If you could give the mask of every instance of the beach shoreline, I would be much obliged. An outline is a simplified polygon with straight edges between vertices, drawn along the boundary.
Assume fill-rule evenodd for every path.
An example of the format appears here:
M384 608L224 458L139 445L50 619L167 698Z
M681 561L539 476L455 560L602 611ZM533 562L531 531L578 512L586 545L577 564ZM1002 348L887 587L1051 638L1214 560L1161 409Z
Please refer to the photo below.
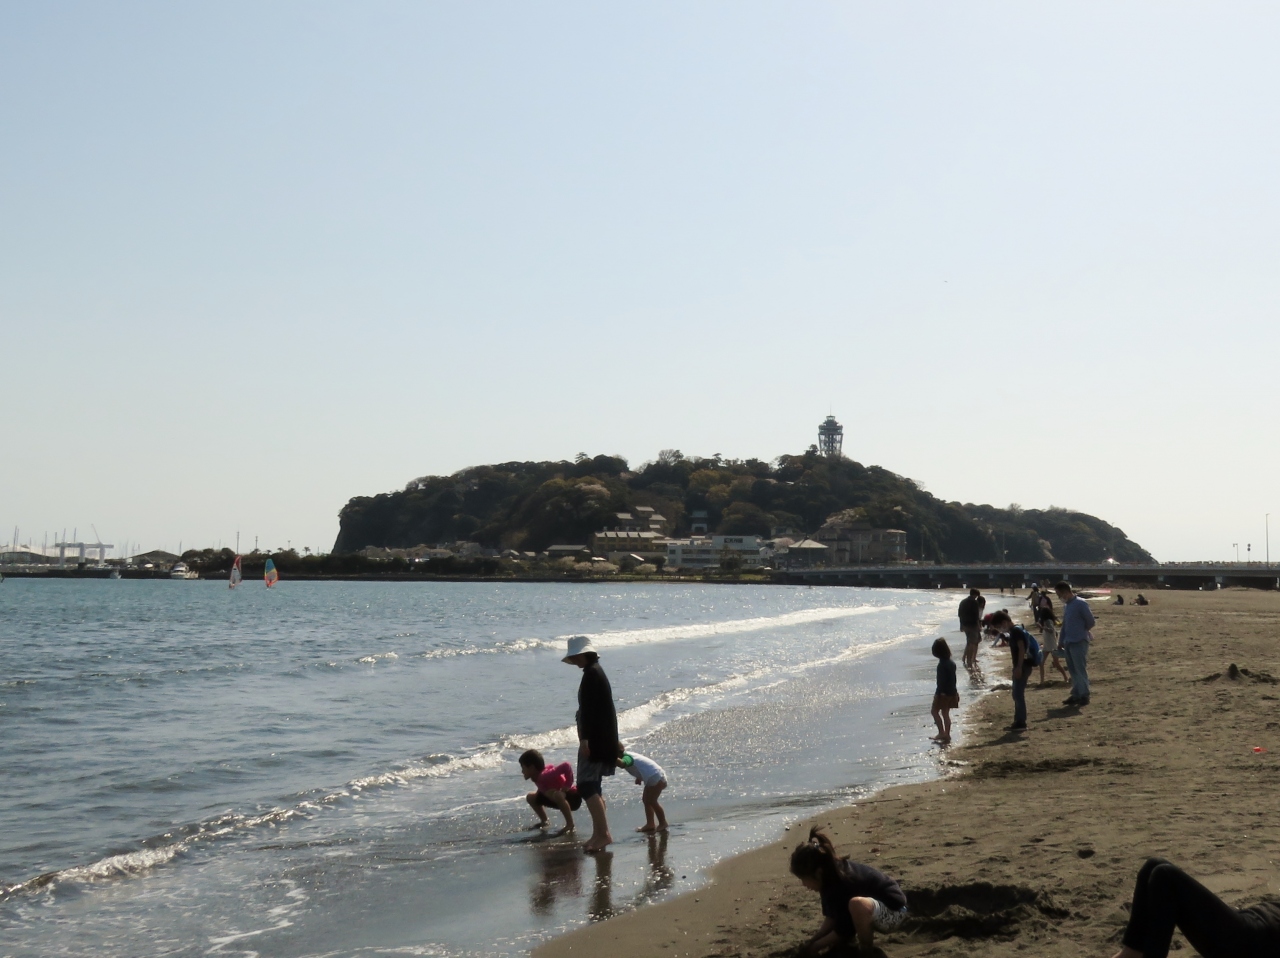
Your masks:
M689 893L565 934L534 949L535 958L610 953L617 956L670 955L717 958L794 954L821 921L818 899L788 874L788 855L812 823L825 825L841 851L899 878L911 903L913 918L897 933L876 938L887 955L1013 955L1033 946L1037 955L1115 954L1136 870L1148 855L1169 857L1233 905L1280 894L1280 835L1263 827L1280 778L1280 641L1280 594L1233 588L1219 592L1161 592L1148 608L1094 603L1098 624L1089 667L1095 690L1091 706L1077 710L1060 704L1067 690L1062 681L1028 689L1031 730L1022 734L1005 731L1013 710L1007 694L988 694L964 710L965 744L950 751L957 772L929 782L891 787L869 800L825 813L789 829L785 838L715 865L708 883ZM1006 662L988 657L996 681L1007 676Z

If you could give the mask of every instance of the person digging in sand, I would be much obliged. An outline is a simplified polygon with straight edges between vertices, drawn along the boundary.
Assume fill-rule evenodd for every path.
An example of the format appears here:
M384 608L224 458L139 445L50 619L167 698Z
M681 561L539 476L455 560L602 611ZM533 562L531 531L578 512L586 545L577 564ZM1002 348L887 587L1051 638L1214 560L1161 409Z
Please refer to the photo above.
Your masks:
M568 654L561 660L583 669L578 694L578 711L576 716L579 744L577 775L578 789L591 817L593 828L591 836L584 844L584 852L593 853L602 851L613 841L608 825L602 789L602 777L613 775L620 746L618 739L616 710L609 681L599 663L599 656L587 636L573 636L568 643Z
M951 740L951 727L950 710L957 707L959 703L957 684L957 668L945 638L940 637L933 642L931 653L938 658L936 688L931 710L931 714L938 728L938 734L930 740L947 745Z
M790 869L805 887L820 894L824 919L818 930L800 950L801 955L815 955L842 942L848 943L856 936L860 951L871 951L875 931L886 933L898 927L907 916L907 900L896 880L867 865L853 862L847 857L837 857L833 843L818 826L813 826L807 842L796 847L791 856Z
M1128 923L1122 939L1122 947L1113 958L1168 958L1174 927L1180 930L1197 953L1205 958L1274 958L1280 954L1280 901L1267 901L1239 910L1232 908L1176 866L1163 859L1151 858L1143 865L1138 874Z
M625 770L635 778L636 784L643 786L642 799L646 817L646 824L637 828L636 832L649 833L668 830L668 824L664 810L658 801L659 797L668 784L665 771L652 759L634 752L623 751L617 761L617 766Z

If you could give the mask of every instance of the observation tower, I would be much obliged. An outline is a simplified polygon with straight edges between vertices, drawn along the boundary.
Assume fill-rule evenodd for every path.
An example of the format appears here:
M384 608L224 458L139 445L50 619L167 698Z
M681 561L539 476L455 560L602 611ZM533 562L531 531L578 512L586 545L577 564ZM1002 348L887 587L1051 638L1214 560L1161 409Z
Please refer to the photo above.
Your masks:
M837 422L833 415L828 415L818 428L819 438L818 447L821 454L829 458L837 458L842 457L843 426Z

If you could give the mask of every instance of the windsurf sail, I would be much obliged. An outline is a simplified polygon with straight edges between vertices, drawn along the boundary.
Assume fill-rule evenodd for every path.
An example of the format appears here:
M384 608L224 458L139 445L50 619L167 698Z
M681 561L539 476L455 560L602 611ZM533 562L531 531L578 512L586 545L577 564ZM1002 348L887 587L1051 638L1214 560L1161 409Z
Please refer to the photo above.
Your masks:
M242 578L241 555L236 555L234 559L229 578L229 588L233 589L242 582Z
M266 587L270 588L279 581L279 576L274 563L269 557L266 561L264 572L264 579Z

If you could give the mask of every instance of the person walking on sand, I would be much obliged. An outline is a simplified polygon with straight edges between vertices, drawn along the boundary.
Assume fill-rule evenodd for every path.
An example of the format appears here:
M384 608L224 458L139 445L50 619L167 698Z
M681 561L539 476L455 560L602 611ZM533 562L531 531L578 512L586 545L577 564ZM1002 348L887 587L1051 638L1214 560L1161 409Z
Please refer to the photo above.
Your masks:
M1069 706L1088 706L1090 699L1090 686L1087 668L1089 645L1092 639L1091 629L1095 626L1095 619L1087 602L1075 595L1069 583L1062 581L1055 585L1054 590L1063 604L1062 618L1059 633L1059 643L1065 654L1072 683L1071 695L1063 702Z
M959 706L957 682L957 670L948 645L944 638L940 637L934 641L931 650L932 654L939 659L936 676L936 688L931 710L931 714L938 728L938 735L930 739L941 744L948 744L951 740L951 727L950 710Z
M1231 907L1180 869L1164 859L1149 858L1139 871L1127 926L1122 939L1122 947L1113 958L1167 958L1175 928L1179 929L1196 952L1205 958L1274 958L1280 954L1280 901L1267 900L1240 910Z
M875 932L888 933L897 928L908 917L907 899L897 881L868 865L853 862L847 857L837 857L832 840L815 825L807 842L796 847L791 856L790 870L807 889L819 893L824 920L817 931L800 950L801 955L815 955L838 944L850 942L856 935L860 953L872 951Z
M668 785L665 771L654 760L633 751L622 751L617 760L617 765L633 776L637 785L643 786L642 801L646 817L646 824L637 828L636 832L649 833L668 830L668 824L664 810L658 800L662 792Z
M1027 729L1027 712L1025 698L1026 687L1035 665L1034 639L1022 626L1014 624L1006 609L992 614L992 626L1007 633L1012 662L1012 695L1015 707L1014 722L1009 728L1010 731L1021 731Z
M608 825L602 789L603 776L613 776L619 748L616 711L610 683L599 663L599 656L587 636L575 636L569 639L567 654L562 661L583 669L578 694L578 710L576 716L579 745L577 777L578 789L592 819L592 834L583 847L588 854L602 851L613 841Z
M1045 666L1050 663L1061 675L1065 682L1069 682L1070 678L1062 662L1065 653L1058 646L1057 619L1048 590L1040 593L1037 599L1036 617L1041 633L1042 658L1040 666L1040 686L1046 685Z
M958 610L959 626L965 637L966 645L962 660L967 669L975 669L982 635L981 625L982 607L978 601L981 595L980 590L972 587L968 596L959 603Z

